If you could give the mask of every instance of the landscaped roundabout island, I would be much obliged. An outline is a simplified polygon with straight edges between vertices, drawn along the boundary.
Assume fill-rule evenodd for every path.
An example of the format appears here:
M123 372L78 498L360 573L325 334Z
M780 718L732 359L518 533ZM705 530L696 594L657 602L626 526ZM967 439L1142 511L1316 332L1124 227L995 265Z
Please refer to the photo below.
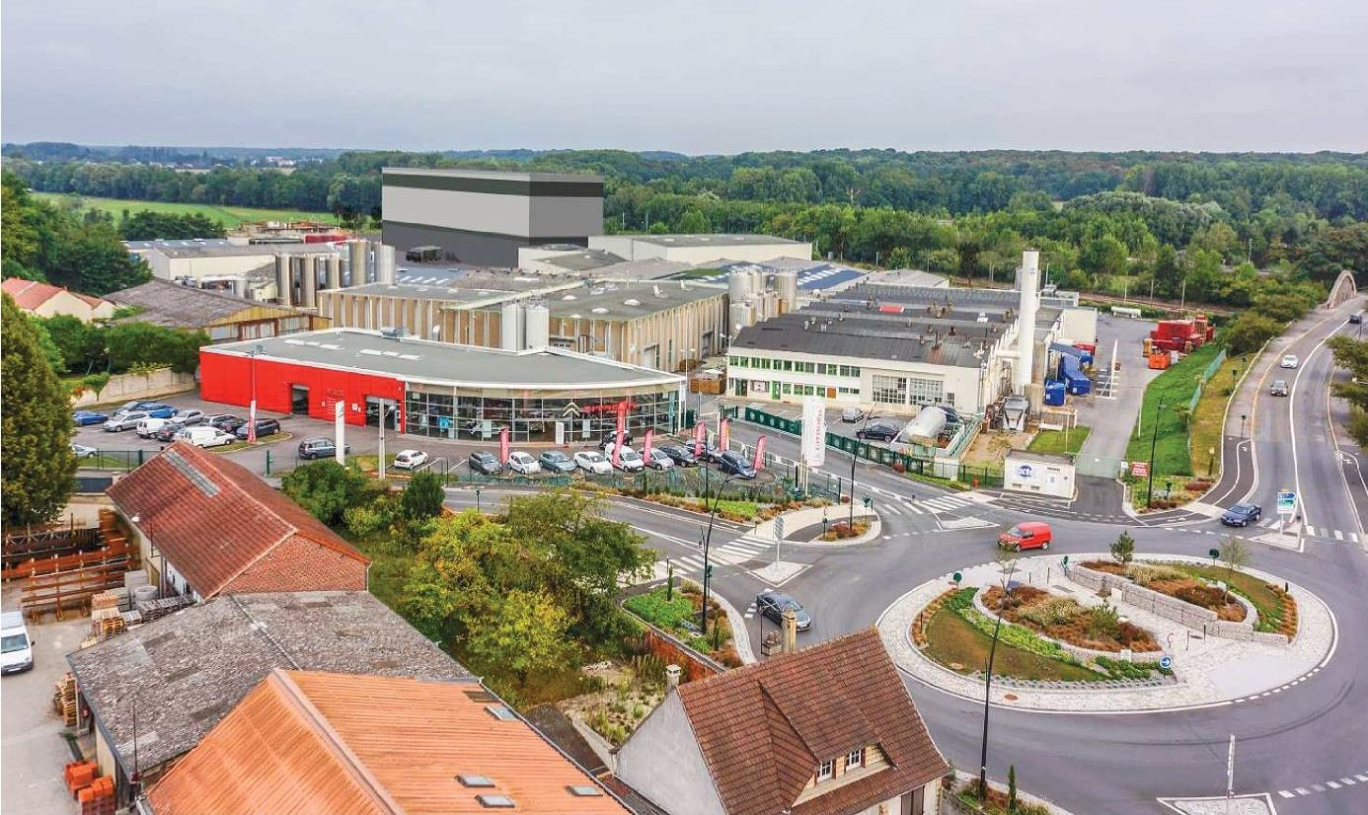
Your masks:
M1172 709L1242 701L1284 689L1320 669L1332 650L1336 625L1327 605L1304 589L1254 569L1178 555L1115 558L1106 554L999 559L923 584L897 600L879 619L880 632L900 668L924 683L966 698L983 699L985 675L996 629L998 642L993 656L992 695L994 703L1038 711L1107 712Z

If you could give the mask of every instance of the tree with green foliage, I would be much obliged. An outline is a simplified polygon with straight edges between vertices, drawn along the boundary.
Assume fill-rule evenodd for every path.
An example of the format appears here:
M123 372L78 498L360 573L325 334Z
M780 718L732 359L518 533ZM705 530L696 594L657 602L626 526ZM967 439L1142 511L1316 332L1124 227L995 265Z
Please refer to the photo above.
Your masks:
M179 214L142 210L129 214L126 209L119 223L118 230L123 240L138 241L163 239L167 240L205 238L222 238L227 234L222 224L204 215L197 213Z
M1016 773L1014 764L1009 765L1007 803L1007 811L1009 814L1014 812L1017 806L1017 798L1018 794Z
M1225 594L1227 603L1229 602L1230 584L1235 572L1243 569L1249 565L1252 559L1252 551L1243 537L1233 535L1226 535L1222 540L1222 544L1219 550L1221 564L1226 567L1227 575Z
M1350 375L1350 379L1334 381L1332 391L1335 395L1348 401L1351 409L1348 432L1361 447L1368 447L1368 341L1357 340L1340 334L1331 338L1328 343L1336 366L1346 370Z
M1296 253L1298 266L1315 281L1331 284L1344 269L1354 270L1360 278L1368 273L1368 223L1362 222L1339 227L1335 227L1318 232Z
M340 522L346 509L356 503L364 491L365 477L329 459L315 461L300 465L282 479L281 489L288 496L320 521L331 526Z
M206 332L169 328L142 322L119 322L108 328L103 335L108 352L110 366L116 371L126 371L135 366L168 366L178 373L193 373L199 365L199 349L210 342Z
M402 516L411 521L420 521L437 517L441 512L445 495L442 475L426 469L413 475L400 497L400 508Z
M0 419L3 423L3 485L0 489L3 525L47 522L57 516L74 490L74 475L77 463L70 449L71 415L69 397L39 346L39 331L6 293L3 297L3 350L0 374Z
M549 674L575 667L576 654L574 644L566 637L572 621L569 613L547 592L515 589L505 596L492 618L473 632L466 649L469 660L484 672L509 672L521 683L526 683L531 676Z
M1123 531L1118 537L1110 546L1110 552L1114 560L1118 563L1123 565L1128 564L1132 561L1134 554L1134 540L1128 531Z
M95 222L67 229L59 246L54 264L45 272L48 282L87 294L102 295L146 282L151 279L151 272L145 262L130 256L111 223Z
M1268 340L1280 334L1284 327L1281 323L1263 315L1250 311L1241 314L1224 332L1223 336L1230 354L1238 355L1258 350Z

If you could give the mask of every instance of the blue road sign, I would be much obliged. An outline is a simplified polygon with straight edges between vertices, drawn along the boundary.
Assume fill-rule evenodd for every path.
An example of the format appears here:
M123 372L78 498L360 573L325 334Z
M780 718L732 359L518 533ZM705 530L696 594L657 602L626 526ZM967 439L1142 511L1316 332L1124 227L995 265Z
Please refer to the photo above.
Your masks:
M1172 657L1165 655L1160 658L1158 665L1165 670L1171 669L1173 662Z

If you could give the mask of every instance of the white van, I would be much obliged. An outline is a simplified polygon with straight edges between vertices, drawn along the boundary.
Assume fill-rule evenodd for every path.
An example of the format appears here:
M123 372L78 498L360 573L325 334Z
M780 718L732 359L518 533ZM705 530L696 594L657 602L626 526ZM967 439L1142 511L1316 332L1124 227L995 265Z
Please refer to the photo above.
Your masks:
M32 647L34 643L30 638L21 611L0 612L0 640L2 640L2 663L0 663L0 674L7 674L25 671L33 668L33 656Z
M136 426L135 431L138 436L144 438L149 438L163 427L167 423L168 419L147 417L139 420Z
M207 426L186 427L176 434L176 438L202 448L212 447L230 444L238 440L235 437L216 428Z

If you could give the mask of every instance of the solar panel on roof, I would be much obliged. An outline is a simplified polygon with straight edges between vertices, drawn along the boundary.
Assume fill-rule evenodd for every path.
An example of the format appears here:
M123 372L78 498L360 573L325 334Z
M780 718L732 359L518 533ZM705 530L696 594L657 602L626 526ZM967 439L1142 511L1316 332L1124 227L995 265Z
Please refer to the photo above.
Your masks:
M219 487L176 450L167 450L163 454L171 465L180 472L197 488L207 496L212 497L219 493Z

